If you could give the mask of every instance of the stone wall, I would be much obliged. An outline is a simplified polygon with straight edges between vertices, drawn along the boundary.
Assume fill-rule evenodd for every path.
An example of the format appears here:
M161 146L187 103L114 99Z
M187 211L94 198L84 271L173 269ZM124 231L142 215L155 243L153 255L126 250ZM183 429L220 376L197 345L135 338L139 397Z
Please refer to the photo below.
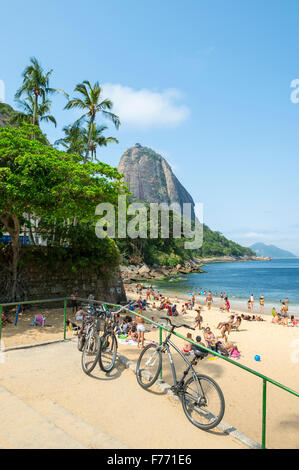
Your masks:
M117 304L126 300L126 297L121 277L119 271L113 276L111 275L108 279L87 273L79 275L73 278L65 278L58 275L54 277L49 275L49 277L40 275L35 278L32 274L30 278L22 279L20 286L22 300L54 299L57 298L69 297L73 292L77 292L79 297L83 298L87 298L91 292L97 300L101 300ZM0 302L4 303L11 300L7 298L7 294L3 288L0 289ZM54 302L52 305L55 306Z

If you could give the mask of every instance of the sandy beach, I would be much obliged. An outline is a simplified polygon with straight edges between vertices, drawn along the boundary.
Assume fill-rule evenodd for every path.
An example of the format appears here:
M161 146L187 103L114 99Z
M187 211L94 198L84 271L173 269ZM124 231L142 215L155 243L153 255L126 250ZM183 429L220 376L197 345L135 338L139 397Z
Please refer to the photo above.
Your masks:
M264 315L264 322L256 322L242 321L239 331L232 331L229 336L229 340L236 343L241 353L241 357L238 362L271 378L296 391L299 391L299 327L285 327L272 324L270 315ZM262 380L219 358L208 357L196 366L199 371L211 376L218 382L224 393L226 404L224 421L232 425L256 441L261 443L262 421ZM267 387L267 448L299 448L299 402L298 398L270 384ZM2 336L5 347L27 344L63 338L63 308L28 311L19 319L17 328L12 324L3 327ZM228 318L228 314L222 312L214 305L209 312L203 305L203 327L209 326L214 333L220 335L220 330L215 329L218 323ZM119 352L130 359L137 361L140 350L135 345L119 344ZM193 327L196 313L193 309L186 314L173 317L176 323L184 322ZM30 325L36 313L43 313L51 326L43 328ZM159 341L158 330L147 324L146 341ZM160 317L166 315L166 311L146 310L142 314L161 322ZM167 357L163 363L163 379L171 385L172 379ZM174 357L178 374L183 370L182 359ZM128 298L135 299L139 297L135 292L127 291ZM203 337L203 331L197 329L192 334L194 340L198 334ZM173 337L175 343L183 347L184 341ZM74 321L74 316L68 307L67 317ZM73 333L67 329L67 338L73 337ZM257 353L262 360L258 363L254 358ZM187 329L181 328L179 333L186 335ZM184 300L179 298L179 311ZM242 313L233 308L231 312ZM143 391L145 399L148 392ZM195 308L199 303L197 298ZM77 360L80 361L80 352ZM162 292L165 296L168 292Z
M232 331L229 335L229 340L236 343L241 353L241 357L237 362L265 375L298 392L299 388L299 327L285 327L271 323L272 319L269 315L263 315L264 322L242 321L239 331ZM260 378L246 372L218 358L200 361L197 368L202 372L212 376L222 388L226 402L226 411L224 420L233 425L256 441L261 442L262 408L262 382ZM267 446L274 448L299 448L299 399L269 383L267 389ZM220 330L215 329L219 322L227 319L230 314L221 312L215 305L210 311L203 304L203 298L197 299L195 307L200 303L202 307L203 327L209 326L215 335L220 335ZM186 314L173 317L175 323L183 322L193 326L196 313L193 309ZM172 377L168 362L165 358L163 365L163 378L167 383L172 383ZM127 357L136 358L135 347L120 345ZM153 339L158 341L158 335L157 330L153 330L148 326L149 332L144 336L149 340ZM166 316L166 310L161 312L143 313L147 316L153 317L158 320L160 316ZM198 334L203 338L203 331L197 329L192 334L194 340ZM180 357L175 363L178 370L183 370ZM176 337L174 342L183 348L184 341ZM127 292L128 297L136 299L138 295L134 292ZM249 313L231 308L231 313ZM185 335L189 330L182 328L178 332ZM185 299L179 299L179 312ZM174 298L169 297L166 291L161 293L165 295L174 303ZM258 354L262 358L258 363L254 358Z

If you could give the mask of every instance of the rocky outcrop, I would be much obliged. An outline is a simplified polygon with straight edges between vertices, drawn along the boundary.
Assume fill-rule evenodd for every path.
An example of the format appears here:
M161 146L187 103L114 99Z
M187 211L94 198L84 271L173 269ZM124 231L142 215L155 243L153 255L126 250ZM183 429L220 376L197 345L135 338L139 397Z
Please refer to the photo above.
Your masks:
M155 203L178 203L182 209L184 203L191 203L191 218L195 219L194 208L194 202L192 197L175 176L170 166L164 158L149 148L136 144L135 146L126 150L121 158L118 168L119 172L124 174L124 180L128 184L134 198L144 201Z
M236 257L230 256L222 256L224 257L198 258L194 258L193 260L185 261L184 264L179 264L174 267L162 266L155 265L151 266L145 264L124 266L123 264L120 268L122 278L124 282L138 281L142 280L159 279L170 277L176 278L181 274L187 274L197 272L205 272L201 269L203 265L208 263L225 262L235 262L258 261L267 261L272 259L268 258L253 256L249 257L249 256Z
M192 272L203 272L200 268L201 264L191 261L187 261L182 265L178 265L174 267L160 266L156 265L150 266L145 265L147 264L137 265L132 265L126 266L122 265L120 268L122 278L124 282L144 280L157 279L161 279L167 277L176 277L180 274L188 274Z

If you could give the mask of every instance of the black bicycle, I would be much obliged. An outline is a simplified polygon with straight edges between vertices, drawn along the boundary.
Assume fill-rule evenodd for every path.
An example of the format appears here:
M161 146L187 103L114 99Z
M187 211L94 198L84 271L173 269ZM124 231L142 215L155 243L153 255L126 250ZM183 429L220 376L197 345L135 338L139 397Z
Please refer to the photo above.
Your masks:
M223 394L217 383L210 377L197 373L193 366L200 360L207 356L207 351L193 347L194 357L190 362L186 357L170 339L172 334L176 328L183 327L194 330L196 329L185 324L174 325L168 317L161 317L161 319L167 320L171 326L171 330L169 334L161 345L150 344L142 350L138 360L136 372L137 380L142 388L147 389L153 385L158 379L162 366L162 353L167 352L171 366L174 384L170 389L181 398L184 411L188 419L196 426L201 429L206 430L212 429L220 423L223 417L225 409L225 403ZM170 347L171 345L187 364L187 368L183 373L182 377L178 382ZM193 375L186 380L189 372Z
M82 348L82 352L81 363L83 371L88 375L92 372L96 365L98 361L101 342L100 332L102 331L103 327L103 313L97 312L93 314L90 314L86 320L85 327L85 331L82 335L81 339L84 343Z
M99 320L103 320L104 323L105 315L105 311L102 306L94 308L87 305L87 311L83 311L81 320L82 320L81 328L80 329L78 333L78 339L77 346L79 351L82 351L85 343L87 330L87 325L88 325L94 321L96 316L98 315ZM98 324L100 331L102 328L101 323L99 326Z
M106 311L106 318L104 332L99 345L98 358L99 365L102 370L107 373L111 371L114 367L116 361L118 344L117 343L117 339L114 333L116 323L115 322L115 315L119 313L122 309L116 312Z

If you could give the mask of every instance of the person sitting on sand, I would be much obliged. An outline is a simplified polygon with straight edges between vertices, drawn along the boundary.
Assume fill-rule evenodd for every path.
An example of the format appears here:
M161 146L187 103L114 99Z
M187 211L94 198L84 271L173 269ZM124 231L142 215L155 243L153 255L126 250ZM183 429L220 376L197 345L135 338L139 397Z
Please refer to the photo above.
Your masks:
M185 305L183 303L182 307L181 314L186 314L187 313Z
M231 325L232 329L238 329L240 327L242 319L241 316L237 316L237 317L234 323Z
M192 347L191 343L187 342L185 342L182 351L185 355L188 355L191 351ZM192 336L191 333L187 333L187 338L192 340Z
M127 334L126 342L132 340L136 342L138 341L138 336L137 329L136 325L132 325Z
M292 326L294 327L298 325L299 319L294 317L294 315L291 315L290 322L291 324L287 326Z
M238 358L239 356L240 358L240 352L236 344L234 343L228 342L228 340L226 336L224 339L224 343L221 342L221 347L224 347L225 351L232 357ZM218 344L218 348L220 349L219 346Z
M208 354L208 352L204 349L199 346L195 346L196 345L191 344L191 347L192 351L196 351L197 350L204 354L206 357ZM206 347L204 343L201 340L201 336L196 336L196 342L199 345Z
M2 324L3 325L7 323L12 323L12 321L10 320L5 312L3 312L1 316Z
M204 338L207 344L209 349L215 350L216 348L216 338L214 334L212 332L209 326L204 329Z
M218 329L222 328L227 324L232 325L234 321L234 315L230 315L229 319L227 321L218 323L217 327L215 328Z
M278 312L276 316L272 318L272 323L275 324L280 324L281 322L281 314L279 313Z
M132 316L131 318L128 314L123 320L121 327L121 330L122 334L128 334L128 333L132 326Z
M256 317L256 321L266 321L260 316L262 315L257 315Z

